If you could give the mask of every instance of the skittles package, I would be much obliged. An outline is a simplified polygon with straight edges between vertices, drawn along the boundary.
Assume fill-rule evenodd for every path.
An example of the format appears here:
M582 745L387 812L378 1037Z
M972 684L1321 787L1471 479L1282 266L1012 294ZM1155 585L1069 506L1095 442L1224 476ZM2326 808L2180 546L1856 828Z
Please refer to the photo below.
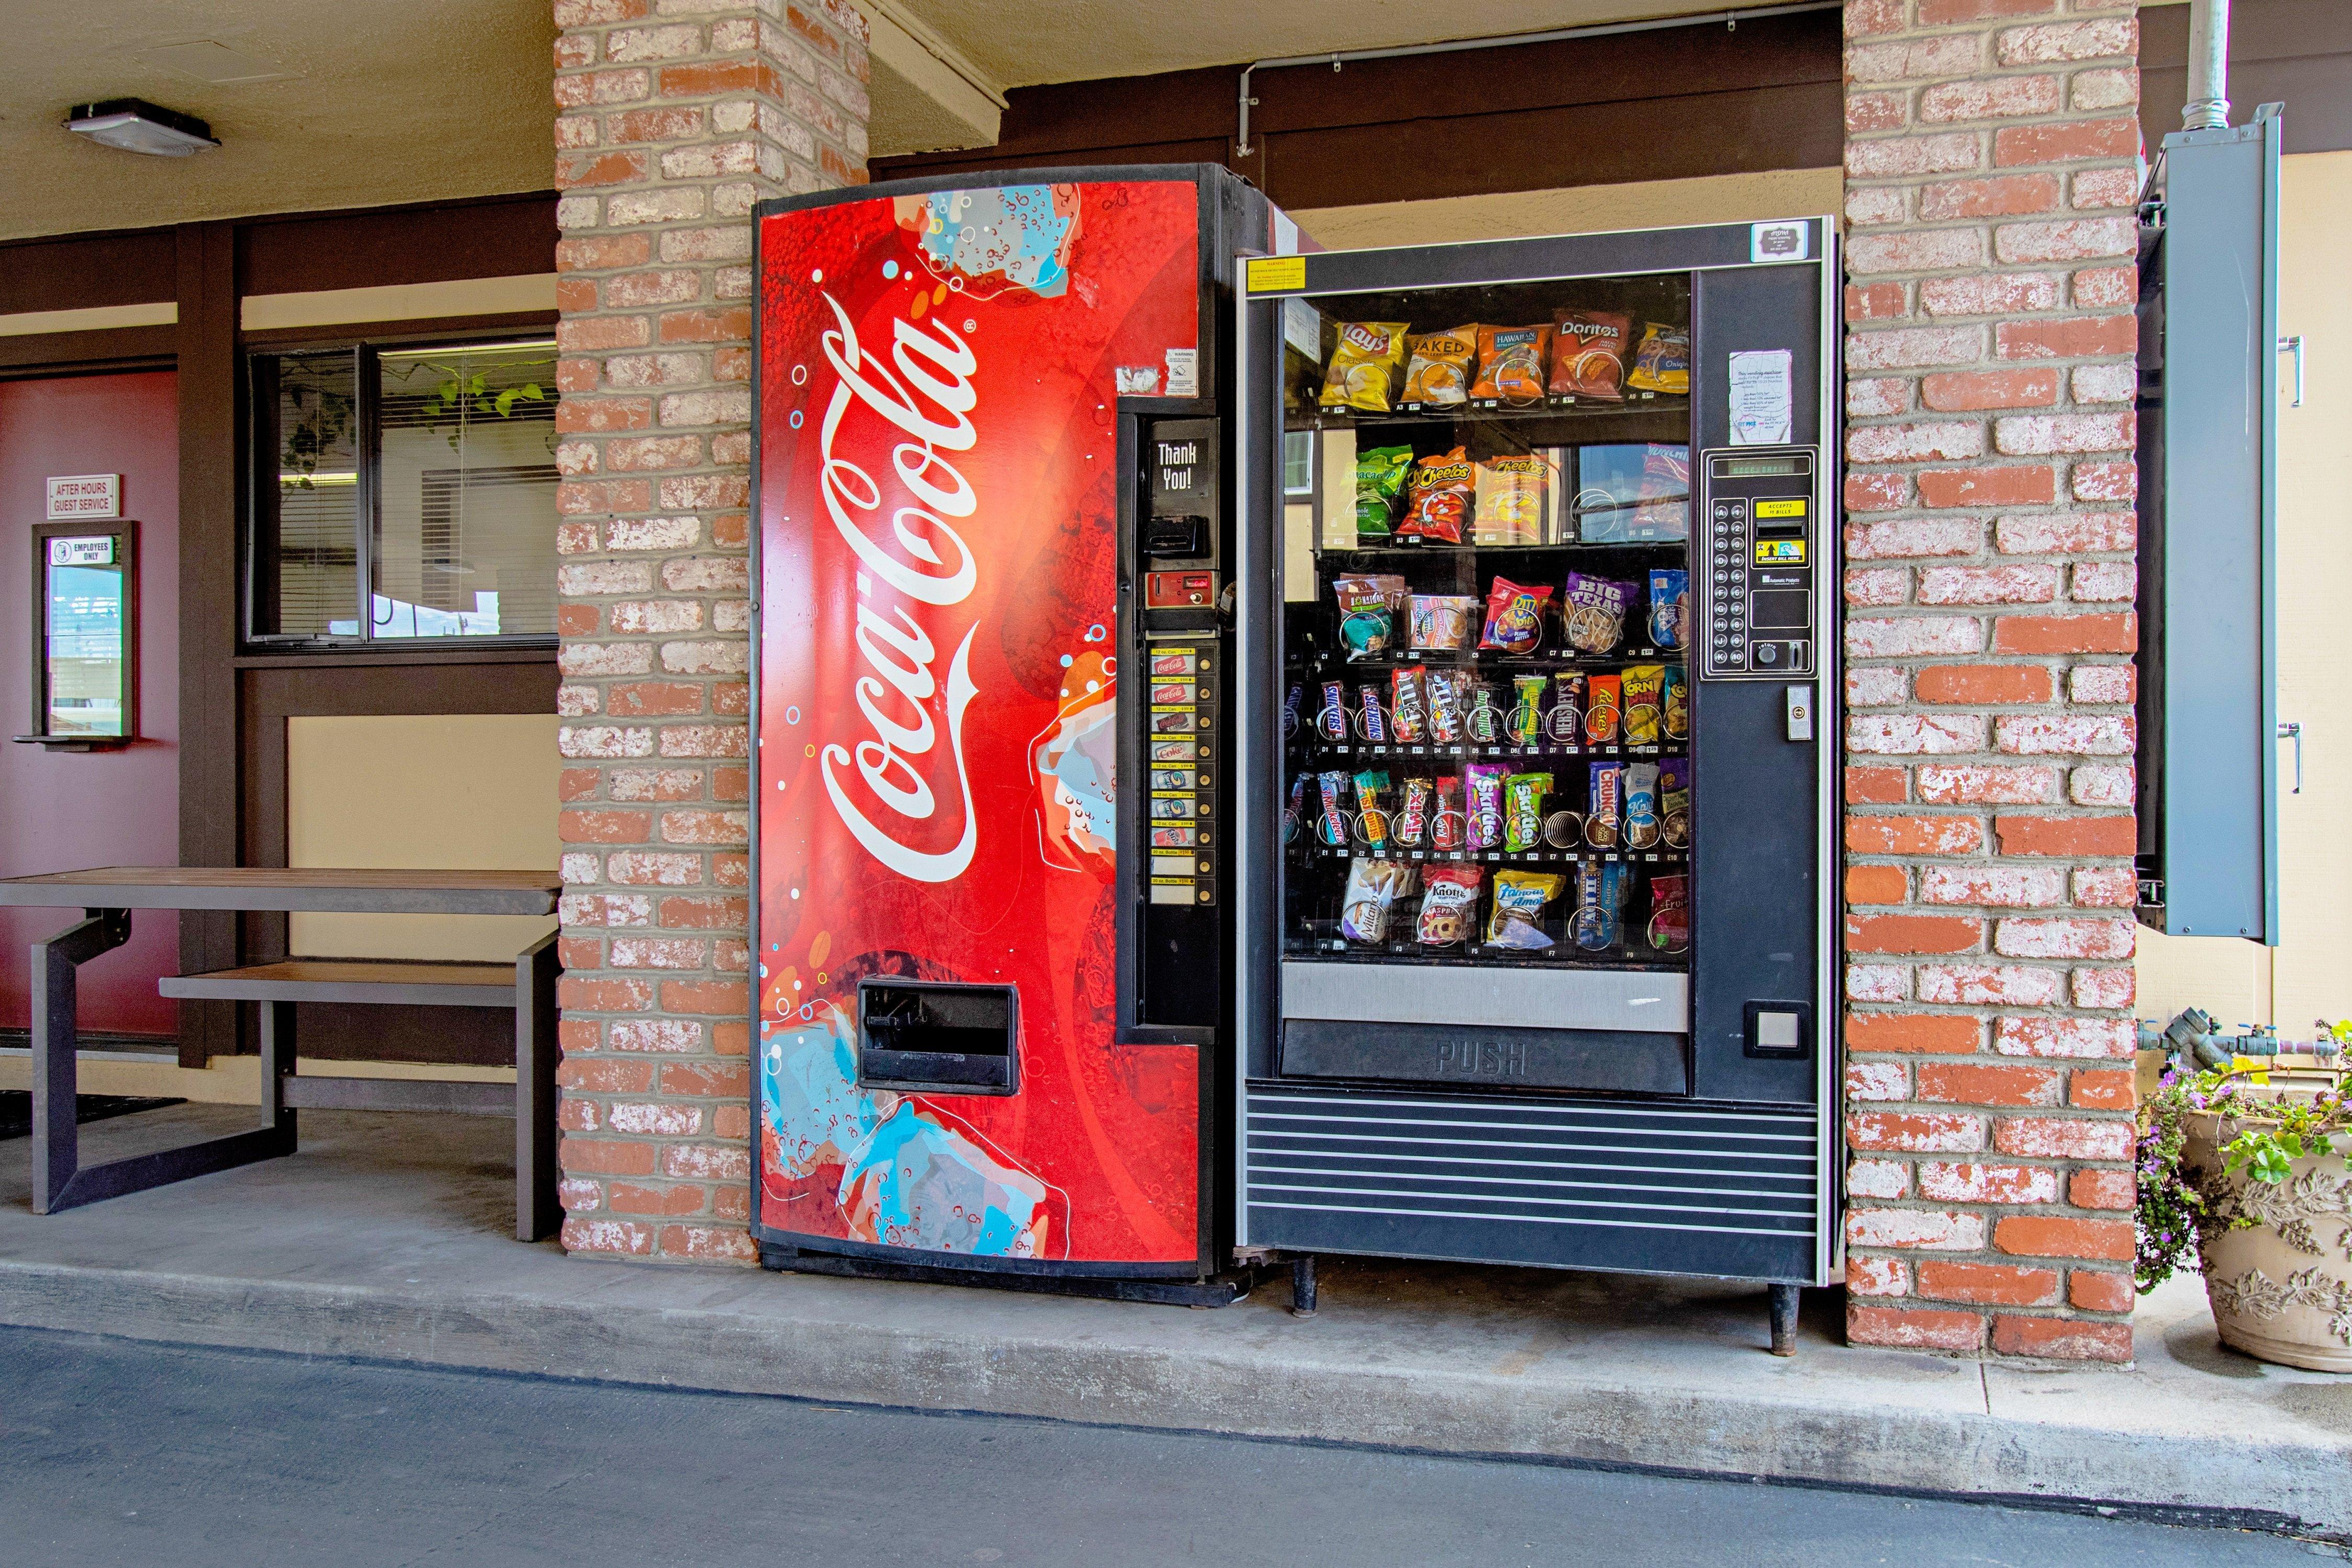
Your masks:
M1505 848L1513 852L1524 852L1541 845L1545 802L1553 785L1550 773L1531 773L1508 775L1504 782L1505 802Z
M1466 769L1466 847L1473 849L1493 849L1500 845L1504 829L1503 788L1505 770L1500 764L1474 764Z

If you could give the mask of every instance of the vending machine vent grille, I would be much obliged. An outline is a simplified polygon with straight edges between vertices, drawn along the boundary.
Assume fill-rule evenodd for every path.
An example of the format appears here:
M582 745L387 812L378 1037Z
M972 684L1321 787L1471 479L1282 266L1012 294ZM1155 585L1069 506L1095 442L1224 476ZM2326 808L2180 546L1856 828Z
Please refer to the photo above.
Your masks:
M1811 1108L1698 1108L1633 1101L1512 1100L1296 1091L1254 1083L1247 1098L1246 1200L1252 1245L1664 1271L1678 1251L1744 1259L1742 1268L1693 1269L1767 1278L1810 1277L1817 1219L1818 1126Z

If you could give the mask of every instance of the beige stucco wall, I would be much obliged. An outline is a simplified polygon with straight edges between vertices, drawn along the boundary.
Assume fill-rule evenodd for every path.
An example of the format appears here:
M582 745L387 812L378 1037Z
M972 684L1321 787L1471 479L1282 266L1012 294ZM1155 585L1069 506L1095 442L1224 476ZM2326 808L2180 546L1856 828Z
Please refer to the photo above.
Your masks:
M373 868L552 869L558 863L559 755L555 715L300 716L288 720L288 864L299 868ZM505 962L553 927L551 917L297 915L289 919L289 948L297 955Z
M2352 494L2352 294L2342 284L2347 257L2352 257L2352 151L2287 156L2283 162L2280 331L2306 340L2305 405L2288 407L2291 362L2282 355L2278 455L2278 714L2304 727L2304 786L2291 794L2292 746L2280 742L2280 945L2274 950L2230 939L2167 938L2142 931L2137 966L2140 1016L2162 1019L2189 1005L2203 1006L2226 1026L2275 1022L2287 1037L2308 1037L2314 1019L2352 1017L2352 683L2344 679L2343 625L2352 593L2352 523L2345 499Z

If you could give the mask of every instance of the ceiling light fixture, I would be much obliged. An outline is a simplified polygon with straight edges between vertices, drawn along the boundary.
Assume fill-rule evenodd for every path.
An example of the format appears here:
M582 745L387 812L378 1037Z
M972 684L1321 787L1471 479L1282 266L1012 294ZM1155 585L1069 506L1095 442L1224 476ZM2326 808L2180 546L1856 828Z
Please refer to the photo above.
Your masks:
M148 155L183 157L219 147L205 121L135 99L125 98L74 106L64 124L68 130L106 145Z

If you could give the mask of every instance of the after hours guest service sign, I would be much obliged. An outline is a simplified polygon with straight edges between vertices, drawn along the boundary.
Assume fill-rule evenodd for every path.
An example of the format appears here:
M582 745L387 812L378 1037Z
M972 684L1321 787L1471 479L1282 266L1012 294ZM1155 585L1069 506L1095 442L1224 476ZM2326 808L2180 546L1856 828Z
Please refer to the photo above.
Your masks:
M1146 180L815 198L759 218L757 795L755 1145L761 1234L1006 1260L1182 1263L1197 1257L1198 1059L1191 1047L1115 1043L1117 396L1191 395L1201 328L1198 185ZM857 1083L858 983L886 976L1018 987L1018 1090L1010 1094L902 1092Z

